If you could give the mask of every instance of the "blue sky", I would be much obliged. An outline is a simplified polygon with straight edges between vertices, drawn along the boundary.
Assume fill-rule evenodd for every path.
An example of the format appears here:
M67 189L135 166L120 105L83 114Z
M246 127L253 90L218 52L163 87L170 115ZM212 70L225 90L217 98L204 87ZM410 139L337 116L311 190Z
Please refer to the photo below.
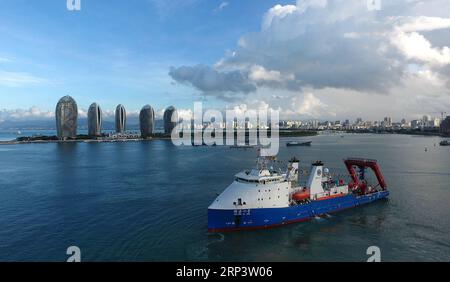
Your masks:
M190 107L199 94L195 89L174 85L168 74L170 66L201 63L209 65L214 63L229 49L233 49L242 34L258 30L264 13L275 2L254 0L238 1L226 1L227 5L218 10L223 1L209 0L160 1L142 0L125 1L119 0L81 0L81 11L73 12L66 10L66 0L1 0L0 5L0 70L6 78L14 81L0 83L0 108L13 109L35 106L51 111L59 98L67 93L73 96L81 107L87 108L91 102L97 101L106 109L121 103L136 110L147 103L159 108L174 104L180 107Z
M160 110L172 104L180 110L192 109L194 101L205 101L205 107L248 109L269 108L279 110L281 118L298 119L363 119L378 120L390 115L394 120L418 118L425 114L440 116L440 112L450 112L450 2L446 0L380 0L380 7L369 7L366 0L299 0L295 1L255 0L238 1L234 0L81 0L81 11L67 11L66 0L0 0L0 121L12 118L50 118L59 98L69 94L75 98L80 109L86 110L93 101L99 103L104 110L113 110L118 103L124 104L128 111L137 111L147 103Z

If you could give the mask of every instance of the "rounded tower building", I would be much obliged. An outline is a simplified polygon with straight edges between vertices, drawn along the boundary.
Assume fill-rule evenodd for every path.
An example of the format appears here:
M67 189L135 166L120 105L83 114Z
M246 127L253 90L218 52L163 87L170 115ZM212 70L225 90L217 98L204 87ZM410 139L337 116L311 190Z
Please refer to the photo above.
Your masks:
M140 125L140 129L142 138L146 138L150 137L153 133L154 129L155 117L155 113L153 109L150 105L146 105L141 109L139 117Z
M178 115L176 110L175 107L171 106L165 110L163 118L164 128L165 135L166 134L170 134L177 124L178 120Z
M97 136L101 136L102 120L102 112L100 106L96 103L94 103L90 105L88 112L88 135L93 137Z
M126 127L126 111L124 106L120 104L116 107L115 116L115 124L116 132L121 134L125 133Z
M75 139L77 136L77 124L78 110L77 105L75 101L72 97L68 96L64 96L57 103L55 112L57 133L58 139L65 140L69 138Z

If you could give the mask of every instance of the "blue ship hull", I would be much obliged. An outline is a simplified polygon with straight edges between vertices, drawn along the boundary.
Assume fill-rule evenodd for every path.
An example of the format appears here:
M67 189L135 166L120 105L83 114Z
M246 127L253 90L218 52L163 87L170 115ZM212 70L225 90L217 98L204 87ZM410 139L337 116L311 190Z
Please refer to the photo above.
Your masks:
M238 209L228 210L208 209L208 232L220 232L259 229L274 227L308 220L314 217L347 209L370 203L382 199L389 197L389 191L382 191L375 193L361 196L357 196L352 194L340 197L314 201L307 204L299 205L283 208Z

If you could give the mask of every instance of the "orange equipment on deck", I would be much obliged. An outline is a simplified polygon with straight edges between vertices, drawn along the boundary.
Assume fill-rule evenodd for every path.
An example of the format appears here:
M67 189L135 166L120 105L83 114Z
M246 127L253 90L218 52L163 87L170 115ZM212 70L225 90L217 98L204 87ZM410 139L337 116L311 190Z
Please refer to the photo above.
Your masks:
M310 194L309 191L300 191L302 192L297 192L292 195L293 200L298 201L302 201L310 198Z

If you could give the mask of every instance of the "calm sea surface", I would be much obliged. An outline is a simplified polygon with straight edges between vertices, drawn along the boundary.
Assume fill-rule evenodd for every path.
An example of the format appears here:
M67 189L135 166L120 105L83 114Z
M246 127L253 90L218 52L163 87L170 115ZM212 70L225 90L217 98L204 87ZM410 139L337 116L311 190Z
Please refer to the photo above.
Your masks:
M345 173L342 159L348 157L363 157L379 159L391 193L389 200L341 212L325 218L268 230L220 234L207 234L207 207L222 190L233 181L233 175L239 171L253 167L257 153L253 150L231 149L227 147L176 147L169 141L115 143L37 144L0 146L0 261L66 261L66 248L73 245L80 247L83 261L208 261L363 261L367 259L366 250L371 245L380 247L383 261L450 261L450 147L439 147L439 137L418 137L394 135L331 135L306 138L283 139L278 160L286 160L295 155L301 159L302 166L306 168L315 160L322 160L330 170L339 173ZM313 140L313 147L285 147L287 140ZM11 139L3 133L0 139Z

